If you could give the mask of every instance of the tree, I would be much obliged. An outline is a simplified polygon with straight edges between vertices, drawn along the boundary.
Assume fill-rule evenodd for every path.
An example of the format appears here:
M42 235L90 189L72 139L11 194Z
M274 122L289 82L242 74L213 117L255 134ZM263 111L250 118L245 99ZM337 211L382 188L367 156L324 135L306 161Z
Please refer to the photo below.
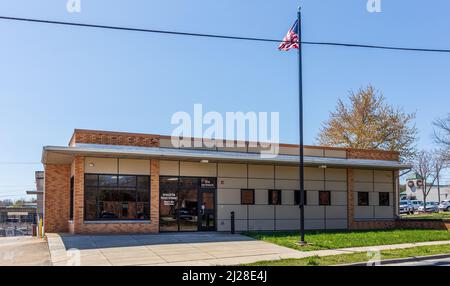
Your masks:
M442 118L437 120L433 123L437 130L435 128L434 133L435 141L439 144L440 144L449 151L450 149L450 113L449 113L446 118Z
M413 170L422 180L423 184L420 189L423 194L424 206L426 206L427 197L435 184L439 177L442 170L448 166L448 159L445 151L441 150L429 151L421 150L417 155L413 163ZM426 208L423 210L426 211Z
M322 123L322 127L318 137L318 141L321 145L330 146L346 147L360 149L369 149L393 151L399 151L402 159L412 158L416 152L415 143L417 134L417 130L413 122L415 118L415 113L408 114L403 112L399 108L395 108L387 104L383 95L376 91L374 87L370 85L364 89L360 89L357 93L351 92L348 97L350 104L346 104L339 98L336 110L330 113L330 119Z

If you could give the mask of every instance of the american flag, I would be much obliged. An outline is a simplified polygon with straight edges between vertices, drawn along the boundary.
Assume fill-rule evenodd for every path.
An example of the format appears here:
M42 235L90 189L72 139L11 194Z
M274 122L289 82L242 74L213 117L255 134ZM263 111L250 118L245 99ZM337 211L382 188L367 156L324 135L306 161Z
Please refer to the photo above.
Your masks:
M298 20L296 20L296 21L293 25L289 30L285 37L283 38L283 42L279 45L278 49L281 51L288 51L291 49L299 49L299 45L298 26Z

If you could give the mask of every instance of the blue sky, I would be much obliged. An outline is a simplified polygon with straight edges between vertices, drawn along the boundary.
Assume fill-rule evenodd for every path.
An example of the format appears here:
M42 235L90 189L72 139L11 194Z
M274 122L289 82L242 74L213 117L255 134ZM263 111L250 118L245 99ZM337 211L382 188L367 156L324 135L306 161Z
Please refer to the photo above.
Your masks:
M170 134L174 126L170 124L170 115L179 110L192 112L194 103L202 103L205 111L269 111L280 111L281 141L297 143L297 58L295 52L278 52L276 43L265 43L171 36L165 35L92 29L0 20L0 200L14 194L17 199L25 190L34 188L34 170L42 169L40 163L42 145L67 145L74 128L80 128ZM450 48L450 39L448 35L450 2L445 0L424 1L382 0L382 13L367 13L365 0L329 0L277 1L235 0L217 1L203 0L189 1L175 0L153 1L81 0L81 13L66 12L66 0L43 0L37 1L1 0L0 15L168 30L281 39L295 20L297 7L301 2L303 13L303 37L305 41L327 41L437 48ZM417 112L416 124L420 131L419 148L432 148L432 121L450 111L449 54L406 53L402 52L330 47L304 46L305 144L313 144L321 123L335 106L337 99L345 97L349 91L371 84L383 92L388 102L408 112Z

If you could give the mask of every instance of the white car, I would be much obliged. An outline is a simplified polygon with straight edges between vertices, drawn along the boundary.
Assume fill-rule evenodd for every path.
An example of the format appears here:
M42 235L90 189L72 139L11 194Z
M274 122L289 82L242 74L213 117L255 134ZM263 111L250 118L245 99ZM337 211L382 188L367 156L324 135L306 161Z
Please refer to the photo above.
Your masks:
M423 205L418 208L418 212L439 212L438 202L427 202L425 208Z
M450 211L450 200L443 200L439 205L439 209L443 211Z
M423 206L423 201L417 200L412 200L411 202L413 206L415 212L419 211L419 207L422 206Z

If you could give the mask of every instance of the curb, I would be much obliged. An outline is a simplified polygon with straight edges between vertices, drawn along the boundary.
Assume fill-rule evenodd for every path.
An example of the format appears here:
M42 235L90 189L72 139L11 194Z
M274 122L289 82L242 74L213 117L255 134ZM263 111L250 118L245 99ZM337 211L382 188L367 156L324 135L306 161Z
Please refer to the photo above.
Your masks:
M438 254L440 255L421 256L415 257L411 257L392 259L382 260L380 261L380 265L382 266L386 264L394 264L408 262L417 262L432 259L439 259L450 258L450 254ZM356 263L346 264L334 265L337 266L367 266L367 262L360 262Z

